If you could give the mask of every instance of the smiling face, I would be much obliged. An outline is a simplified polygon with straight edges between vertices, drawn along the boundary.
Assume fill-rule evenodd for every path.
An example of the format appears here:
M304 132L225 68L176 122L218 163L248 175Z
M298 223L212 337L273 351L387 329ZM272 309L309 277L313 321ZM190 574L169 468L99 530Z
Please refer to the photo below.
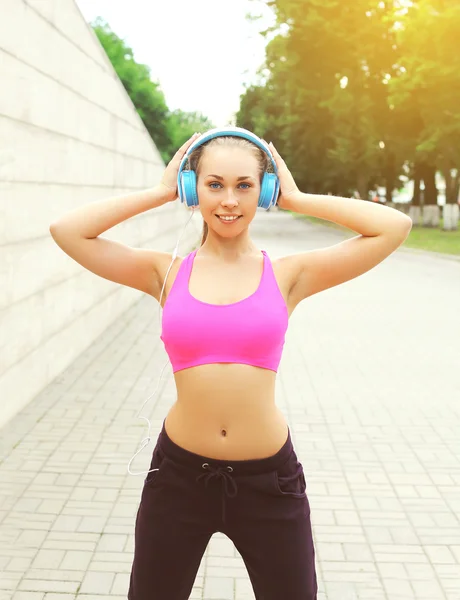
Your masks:
M197 178L197 189L200 211L209 228L222 236L233 236L245 230L256 214L260 189L259 162L252 152L242 148L222 146L204 150ZM217 215L235 215L239 217L235 222L228 224L220 219Z

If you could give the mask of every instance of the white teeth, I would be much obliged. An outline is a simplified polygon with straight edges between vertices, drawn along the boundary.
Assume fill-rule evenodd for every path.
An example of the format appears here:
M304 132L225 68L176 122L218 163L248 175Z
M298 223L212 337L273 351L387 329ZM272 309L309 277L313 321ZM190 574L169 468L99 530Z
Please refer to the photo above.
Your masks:
M220 219L225 220L231 221L235 220L240 217L227 217L219 216Z

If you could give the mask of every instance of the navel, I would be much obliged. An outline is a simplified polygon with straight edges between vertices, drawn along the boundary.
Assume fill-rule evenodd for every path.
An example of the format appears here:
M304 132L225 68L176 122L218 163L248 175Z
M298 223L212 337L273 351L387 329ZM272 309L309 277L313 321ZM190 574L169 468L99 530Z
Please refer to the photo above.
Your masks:
M224 429L222 429L221 432L222 437L225 437L227 435L227 431Z

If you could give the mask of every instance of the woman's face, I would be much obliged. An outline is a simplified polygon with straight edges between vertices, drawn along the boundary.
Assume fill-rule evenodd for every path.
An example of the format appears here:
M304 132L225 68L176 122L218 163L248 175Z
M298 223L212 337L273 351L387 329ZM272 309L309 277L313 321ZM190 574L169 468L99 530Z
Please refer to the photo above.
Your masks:
M197 190L200 212L210 228L220 235L226 236L232 236L246 228L254 217L257 209L260 192L259 166L256 158L250 151L239 148L232 148L217 147L204 150L197 179ZM235 215L239 218L231 224L223 223L217 215Z

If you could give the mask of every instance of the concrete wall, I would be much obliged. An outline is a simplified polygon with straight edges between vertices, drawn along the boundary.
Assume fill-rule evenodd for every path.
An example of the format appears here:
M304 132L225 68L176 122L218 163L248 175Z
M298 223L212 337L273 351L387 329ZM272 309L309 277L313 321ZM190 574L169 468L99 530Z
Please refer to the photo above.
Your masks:
M159 182L165 165L95 35L72 0L7 0L2 3L0 26L0 426L21 410L36 394L70 364L112 322L142 296L141 292L109 282L87 271L61 251L49 235L49 223L69 209L101 198L152 187ZM107 232L105 236L135 246L171 251L190 213L177 201L131 219ZM183 255L199 243L202 220L200 215L193 218L181 240L178 254ZM159 305L152 299L155 310Z

